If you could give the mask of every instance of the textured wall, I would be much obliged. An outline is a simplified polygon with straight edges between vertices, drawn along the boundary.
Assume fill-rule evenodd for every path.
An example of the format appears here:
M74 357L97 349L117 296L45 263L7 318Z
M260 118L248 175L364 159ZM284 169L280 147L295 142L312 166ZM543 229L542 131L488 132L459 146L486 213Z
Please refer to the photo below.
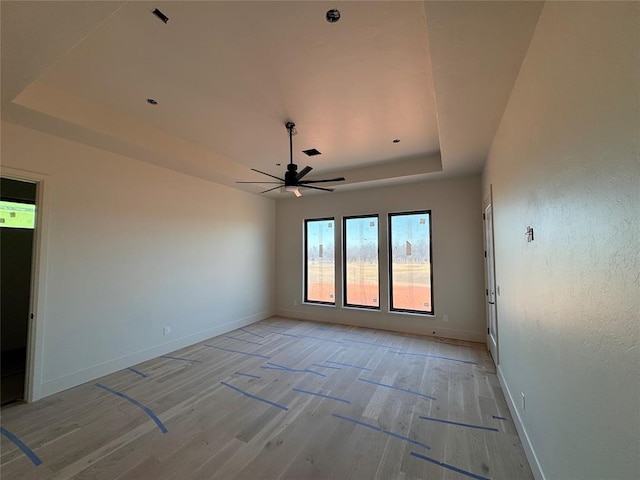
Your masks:
M301 198L291 198L277 201L276 305L278 314L307 319L351 324L383 329L442 336L484 342L486 335L484 296L483 255L480 176L472 176L444 180L329 194L306 195ZM379 214L382 237L379 245L380 257L380 311L375 311L342 307L341 282L336 283L336 307L302 304L303 252L303 222L305 218L336 217L336 229L340 232L343 215ZM408 315L388 312L388 281L386 231L388 212L432 210L433 284L435 316ZM448 321L442 319L446 313ZM342 241L337 239L336 246Z
M497 281L502 293L498 298L500 369L544 476L550 479L640 479L640 355L638 341L640 326L640 203L639 120L640 4L625 2L549 2L545 5L484 169L484 191L493 184ZM536 240L527 244L525 237L526 226L533 226ZM521 402L521 391L526 395L526 411Z
M40 392L46 395L267 317L273 313L273 299L275 202L258 196L3 122L2 129L2 165L45 174L46 195L40 210L47 217L46 242L41 271L48 281L40 295L44 306L38 316L41 361L37 373L41 377ZM169 325L173 330L169 336L163 336L163 327Z

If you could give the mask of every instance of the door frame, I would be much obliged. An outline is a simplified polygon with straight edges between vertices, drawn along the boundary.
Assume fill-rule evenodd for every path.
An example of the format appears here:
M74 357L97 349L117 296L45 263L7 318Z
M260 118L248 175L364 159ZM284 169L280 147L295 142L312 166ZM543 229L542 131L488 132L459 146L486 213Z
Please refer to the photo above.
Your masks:
M483 219L483 240L485 256L485 276L486 300L485 304L486 312L487 336L487 349L491 352L495 365L499 365L499 336L498 305L497 284L495 263L495 250L494 207L492 185L489 185L489 192L483 201L482 209ZM491 315L490 311L492 307L494 311L495 323L495 353L491 347L492 343L490 329ZM494 302L493 307L490 305L488 297L491 287L495 288L493 298ZM485 212L488 207L491 207L491 219L485 219ZM491 247L487 242L487 232L490 228L491 236ZM490 246L492 252L491 259L491 266L489 263L489 258L487 255ZM492 269L493 285L490 285L490 280L489 269Z
M28 327L27 352L25 375L24 402L31 403L41 398L42 372L43 363L42 356L44 333L46 286L48 239L48 208L46 208L46 202L48 198L48 176L45 174L3 166L0 172L1 177L36 184L36 223L33 242L30 301Z

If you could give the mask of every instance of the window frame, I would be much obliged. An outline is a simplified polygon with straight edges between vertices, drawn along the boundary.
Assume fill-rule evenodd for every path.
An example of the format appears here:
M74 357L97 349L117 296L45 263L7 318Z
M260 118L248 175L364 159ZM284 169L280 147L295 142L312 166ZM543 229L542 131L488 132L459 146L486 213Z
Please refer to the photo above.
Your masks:
M387 248L388 246L388 262L389 282L388 286L389 298L389 312L394 313L403 313L427 316L435 316L434 296L433 253L433 238L432 233L433 227L432 210L420 210L397 212L390 212L387 217L388 227ZM392 250L393 246L392 221L392 217L397 217L417 214L424 214L428 215L429 245L430 284L430 310L426 311L402 308L394 308L393 295L393 254Z
M353 308L380 311L380 298L381 288L380 281L381 277L380 262L380 214L364 214L362 215L353 215L343 216L342 227L342 247L341 251L342 257L342 279L343 287L342 291L343 295L343 306L349 308ZM347 221L351 219L359 219L362 218L374 218L377 222L376 234L377 236L377 271L378 275L377 290L378 291L377 295L378 305L376 306L355 304L347 303Z
M335 217L321 217L319 218L314 218L304 219L304 230L303 234L304 238L304 248L303 273L304 277L303 290L303 302L307 304L323 305L336 306L336 284L335 280L336 260L336 245L335 236L336 238L335 228L336 224ZM328 302L309 299L308 290L308 267L309 263L308 254L308 224L315 222L323 222L325 221L333 221L334 251L333 267L334 273L334 285L333 302Z

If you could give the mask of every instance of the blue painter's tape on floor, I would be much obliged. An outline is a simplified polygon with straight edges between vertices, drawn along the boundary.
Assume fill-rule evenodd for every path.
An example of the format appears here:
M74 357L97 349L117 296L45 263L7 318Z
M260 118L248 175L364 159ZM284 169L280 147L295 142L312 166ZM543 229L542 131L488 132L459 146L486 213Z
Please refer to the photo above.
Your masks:
M345 403L350 404L350 401L336 397L319 393L296 388L291 389L296 392L303 393L307 394L321 397L337 401Z
M318 330L322 330L335 331L344 334L349 335L364 336L364 334L360 333L350 332L346 332L340 329L336 329L325 327L317 327Z
M258 334L257 334L245 329L246 328L241 328L238 330L240 330L251 335L253 335L260 338L264 338L266 337Z
M299 335L297 335L285 333L276 332L279 334L285 336L297 338L303 338Z
M144 378L148 377L146 376L148 375L132 367L130 367L127 369L134 373Z
M226 335L223 337L230 339L243 342L245 343L249 343L259 345L263 345L262 343L251 341L236 337Z
M334 413L333 416L340 419L362 426L375 430L393 437L419 446L424 448L429 451L432 448L426 444L410 438L390 431L382 428L375 425L369 424L365 422L340 415Z
M394 352L400 355L415 356L440 359L445 360L468 364L477 365L479 362L457 359L443 356L427 354L412 353L406 352Z
M225 382L220 383L248 397L268 404L280 409L287 411L288 409L287 407L260 397L256 396L236 387Z
M195 363L202 363L201 361L197 360L180 357L171 356L167 355L163 355L159 357L169 359L184 361Z
M344 339L345 341L357 343L370 345L374 346L387 348L395 350L403 351L404 349L387 345L369 342L357 340L349 339Z
M0 427L0 433L16 445L31 461L36 467L42 464L41 460L29 447L16 436L12 433L7 430L3 427Z
M489 478L472 473L451 465L444 463L432 458L419 454L415 452L410 452L410 455L421 459L435 464L442 467L462 474L468 476L477 480L490 480Z
M211 348L214 348L225 351L234 353L238 353L246 355L253 356L266 359L270 359L271 357L259 354L257 354L246 352L235 350L225 348L213 345L207 344L204 345Z
M312 366L316 366L318 367L332 369L337 370L341 370L341 368L339 367L330 366L318 364L313 363Z
M296 369L277 364L270 362L266 362L269 366L270 367L266 367L264 366L260 368L269 369L275 369L287 371L291 372L310 373L314 374L319 376L326 377L326 375L312 370L306 369Z
M257 379L261 379L261 377L256 375L239 372L235 372L235 376L236 375L242 376L249 377Z
M433 417L423 416L419 416L420 419L428 420L436 422L471 428L497 432L500 431L496 428L470 424L456 422L442 419L438 419Z
M508 418L500 416L492 415L492 418L500 420L508 420Z
M121 398L125 399L141 409L156 423L158 427L163 433L167 433L168 431L164 424L162 422L155 414L152 410L144 405L138 401L130 397L125 394L105 386L99 383L95 384L100 388Z
M356 379L358 380L375 385L381 386L392 389L405 392L432 400L436 400L436 398L425 394L407 389L402 388L369 380L360 378Z
M325 363L329 363L343 366L360 369L362 370L371 371L371 369L361 366L354 365L350 364L337 362L333 361L325 361Z

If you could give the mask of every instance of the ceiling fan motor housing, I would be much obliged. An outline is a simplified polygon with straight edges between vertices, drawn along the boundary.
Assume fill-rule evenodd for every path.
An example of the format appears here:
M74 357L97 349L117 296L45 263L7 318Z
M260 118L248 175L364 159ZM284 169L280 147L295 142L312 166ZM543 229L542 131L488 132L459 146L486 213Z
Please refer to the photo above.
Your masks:
M287 172L285 172L285 186L297 186L298 184L297 173L297 165L292 163L291 163L287 165Z

